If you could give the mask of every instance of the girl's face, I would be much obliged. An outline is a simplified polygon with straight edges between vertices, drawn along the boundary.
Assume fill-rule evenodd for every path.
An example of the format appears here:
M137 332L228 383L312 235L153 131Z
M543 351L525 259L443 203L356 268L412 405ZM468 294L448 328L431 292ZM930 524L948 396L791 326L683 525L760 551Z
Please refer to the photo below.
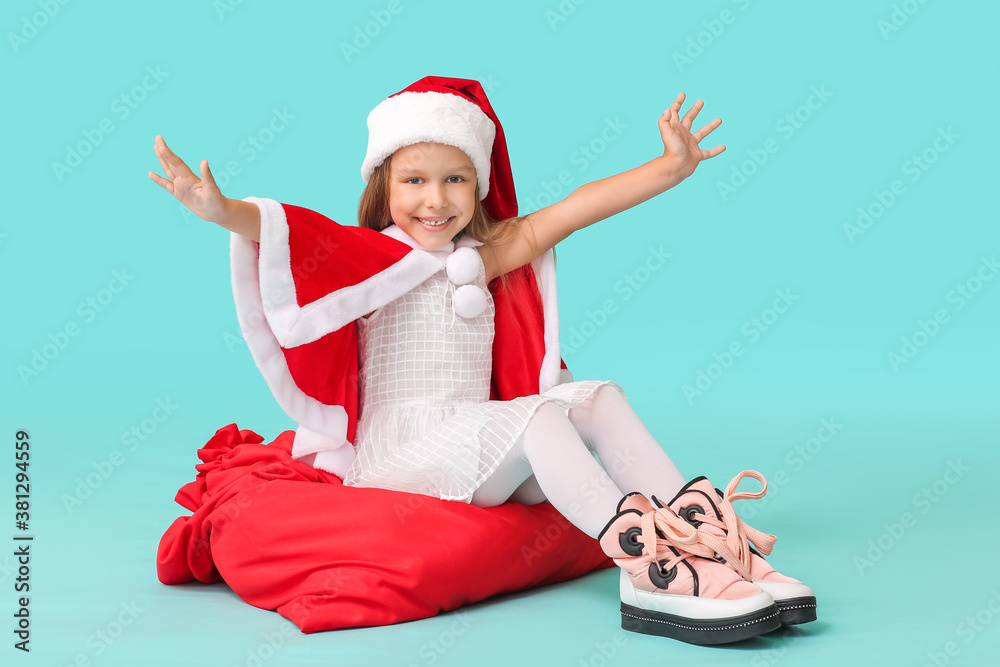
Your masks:
M445 246L470 223L475 208L476 186L476 173L471 160L461 149L450 145L428 142L422 142L400 148L393 154L390 167L389 204L391 220L425 249L436 250Z

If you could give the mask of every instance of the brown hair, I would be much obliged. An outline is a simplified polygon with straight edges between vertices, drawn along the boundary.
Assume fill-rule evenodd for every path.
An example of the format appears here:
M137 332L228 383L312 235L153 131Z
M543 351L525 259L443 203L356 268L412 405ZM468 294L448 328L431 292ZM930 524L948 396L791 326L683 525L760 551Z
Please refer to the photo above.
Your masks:
M358 213L359 225L380 232L392 224L389 207L390 156L373 170L367 185L360 198ZM499 220L492 220L483 206L479 196L479 187L477 182L475 200L475 207L470 222L453 240L457 240L467 235L483 244L497 260L496 246L509 240L526 216L521 216ZM503 273L499 277L505 290L509 287L508 275Z

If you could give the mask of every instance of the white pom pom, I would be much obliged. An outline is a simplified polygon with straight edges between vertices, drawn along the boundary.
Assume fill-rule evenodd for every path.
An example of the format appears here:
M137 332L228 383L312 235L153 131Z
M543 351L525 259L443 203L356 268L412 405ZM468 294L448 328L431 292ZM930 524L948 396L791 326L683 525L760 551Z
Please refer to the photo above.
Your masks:
M446 260L446 267L448 278L457 285L464 285L473 282L476 278L478 274L481 261L476 250L471 247L465 247L456 248Z
M485 310L487 303L487 297L485 292L479 287L475 285L463 285L455 290L453 297L453 307L457 315L466 319L470 319L478 316Z

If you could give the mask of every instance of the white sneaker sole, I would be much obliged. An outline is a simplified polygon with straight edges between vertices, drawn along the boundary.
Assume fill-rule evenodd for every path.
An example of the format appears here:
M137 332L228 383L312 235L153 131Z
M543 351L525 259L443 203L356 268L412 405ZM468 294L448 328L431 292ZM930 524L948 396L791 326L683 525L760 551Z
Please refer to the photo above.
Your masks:
M747 598L735 600L721 600L635 590L627 573L623 568L620 573L622 628L639 633L664 636L695 644L706 645L736 642L778 629L781 625L778 608L769 593L762 591Z
M802 583L780 582L770 582L759 580L752 580L752 583L771 595L779 610L780 620L783 625L794 625L817 620L815 594L811 588Z

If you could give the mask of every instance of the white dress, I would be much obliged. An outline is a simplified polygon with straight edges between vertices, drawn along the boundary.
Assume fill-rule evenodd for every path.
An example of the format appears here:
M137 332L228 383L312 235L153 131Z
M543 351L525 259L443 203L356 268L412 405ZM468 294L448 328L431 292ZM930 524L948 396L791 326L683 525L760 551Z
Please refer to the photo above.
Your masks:
M474 283L487 293L486 307L480 315L467 319L456 315L451 305L455 287L443 269L406 294L375 311L369 319L358 319L361 408L355 438L356 456L343 481L346 486L375 487L435 496L442 499L469 502L475 490L493 473L523 431L538 406L551 401L567 411L588 398L599 387L608 383L624 393L616 383L608 381L582 381L560 384L542 393L506 401L489 401L490 391L495 308L485 282L485 270L480 259L478 276Z

